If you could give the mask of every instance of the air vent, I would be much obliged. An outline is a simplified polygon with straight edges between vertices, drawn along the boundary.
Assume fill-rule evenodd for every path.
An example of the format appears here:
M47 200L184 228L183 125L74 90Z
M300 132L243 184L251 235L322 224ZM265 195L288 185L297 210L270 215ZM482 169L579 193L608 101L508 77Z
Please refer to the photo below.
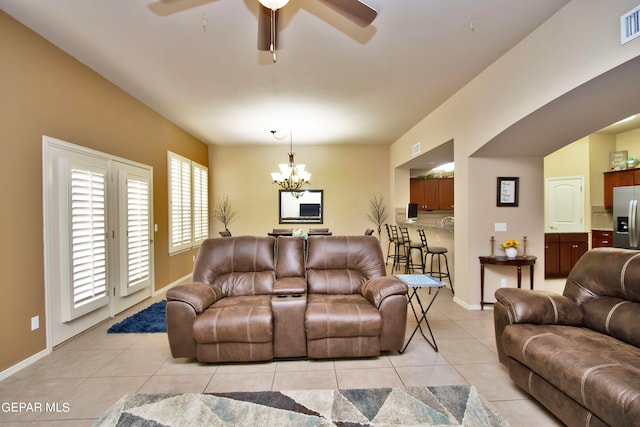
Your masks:
M624 15L620 18L621 24L621 46L628 42L640 36L640 5Z
M416 154L420 153L421 149L421 144L419 143L417 143L412 146L412 155L416 155Z

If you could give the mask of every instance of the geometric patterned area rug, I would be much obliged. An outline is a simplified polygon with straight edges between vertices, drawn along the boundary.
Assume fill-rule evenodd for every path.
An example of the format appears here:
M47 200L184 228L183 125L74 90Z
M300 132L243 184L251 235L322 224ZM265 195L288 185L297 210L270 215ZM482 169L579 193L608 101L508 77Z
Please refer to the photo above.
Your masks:
M509 424L481 397L474 386L440 386L430 387L324 390L279 391L160 395L156 394L137 394L125 395L97 422L96 426L272 426L339 426L343 427L360 426L498 426L505 427Z

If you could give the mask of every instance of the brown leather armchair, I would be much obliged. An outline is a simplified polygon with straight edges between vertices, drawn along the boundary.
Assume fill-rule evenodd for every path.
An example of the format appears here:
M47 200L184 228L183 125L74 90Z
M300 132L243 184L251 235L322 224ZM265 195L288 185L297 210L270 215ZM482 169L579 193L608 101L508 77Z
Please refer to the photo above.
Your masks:
M175 286L167 292L167 325L170 348L174 357L191 357L203 362L262 361L277 358L303 357L320 358L377 356L382 351L399 350L403 343L406 323L407 285L392 277L385 277L385 266L379 241L373 236L325 236L311 237L307 240L301 237L260 237L242 236L207 240L201 247L195 264L192 283Z
M497 290L494 314L497 347L500 361L506 365L514 382L545 406L564 423L570 426L621 426L640 425L640 297L640 252L622 249L603 248L593 250L582 256L569 275L562 295L547 292L504 288Z

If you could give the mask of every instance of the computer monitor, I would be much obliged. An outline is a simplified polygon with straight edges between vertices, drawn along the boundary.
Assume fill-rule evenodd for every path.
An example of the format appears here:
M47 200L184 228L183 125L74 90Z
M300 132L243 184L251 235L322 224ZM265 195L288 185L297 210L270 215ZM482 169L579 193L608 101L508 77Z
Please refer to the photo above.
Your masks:
M418 217L418 205L415 203L409 203L407 204L406 213L406 221L407 223L411 223L416 222L416 221Z

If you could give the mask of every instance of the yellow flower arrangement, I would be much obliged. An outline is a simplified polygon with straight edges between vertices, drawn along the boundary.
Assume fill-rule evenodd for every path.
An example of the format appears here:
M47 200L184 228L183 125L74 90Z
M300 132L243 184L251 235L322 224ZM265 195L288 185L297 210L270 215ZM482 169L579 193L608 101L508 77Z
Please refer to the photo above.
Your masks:
M517 249L519 247L519 243L517 240L513 239L507 239L502 243L502 247L506 249L506 248L510 248L512 247Z

